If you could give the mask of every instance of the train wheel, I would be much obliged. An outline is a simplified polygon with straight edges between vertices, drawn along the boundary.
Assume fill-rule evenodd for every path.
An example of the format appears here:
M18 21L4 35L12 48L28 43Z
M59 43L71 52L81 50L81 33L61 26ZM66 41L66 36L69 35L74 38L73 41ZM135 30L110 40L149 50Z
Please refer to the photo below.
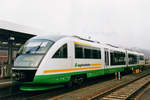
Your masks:
M73 81L74 85L76 85L78 87L82 85L84 84L82 83L84 83L86 79L86 75L76 75L78 76L74 76Z
M73 83L72 78L65 86L68 88L72 88L73 87Z
M76 87L74 88L78 87L77 88L81 86L82 84L83 86L83 82L84 83L86 79L86 75L75 75L77 76L72 76L70 81L68 82L66 86L69 88Z

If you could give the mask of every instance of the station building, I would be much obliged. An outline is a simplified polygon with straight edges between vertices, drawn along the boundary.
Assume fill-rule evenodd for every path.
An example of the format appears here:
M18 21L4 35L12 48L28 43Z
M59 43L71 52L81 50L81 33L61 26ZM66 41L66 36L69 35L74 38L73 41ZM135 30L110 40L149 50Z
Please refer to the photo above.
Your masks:
M44 31L42 31L34 28L32 28L27 26L21 25L6 21L0 20L0 76L3 77L8 76L6 77L10 76L11 72L11 67L13 66L13 62L19 49L26 41L32 37L33 37L39 34ZM4 72L3 72L1 71L8 71L6 72L5 73L8 75L1 75L4 74Z

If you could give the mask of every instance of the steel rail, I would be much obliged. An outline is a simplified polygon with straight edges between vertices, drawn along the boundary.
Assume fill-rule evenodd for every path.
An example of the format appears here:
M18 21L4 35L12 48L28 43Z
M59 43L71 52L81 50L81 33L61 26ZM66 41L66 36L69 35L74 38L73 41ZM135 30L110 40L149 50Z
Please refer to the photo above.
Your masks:
M147 73L133 80L127 82L115 87L108 90L101 94L98 94L88 99L89 100L114 100L112 99L119 100L125 100L129 98L131 96L137 91L143 87L143 86L148 84L150 82L149 78L150 80L150 73Z

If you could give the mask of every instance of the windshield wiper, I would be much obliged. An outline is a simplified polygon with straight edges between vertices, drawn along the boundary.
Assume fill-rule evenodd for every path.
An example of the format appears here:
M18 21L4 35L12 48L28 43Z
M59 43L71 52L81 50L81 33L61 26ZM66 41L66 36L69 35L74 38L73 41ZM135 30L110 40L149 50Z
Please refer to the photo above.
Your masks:
M25 52L28 54L32 51L34 51L34 52L35 54L37 50L38 51L40 48L42 44L42 42L40 45L31 49ZM34 49L35 49L36 50L34 50Z
M25 53L29 54L31 52L33 51L36 52L40 48L40 46L35 47L25 52ZM35 48L36 48L36 49ZM34 49L35 49L35 50Z

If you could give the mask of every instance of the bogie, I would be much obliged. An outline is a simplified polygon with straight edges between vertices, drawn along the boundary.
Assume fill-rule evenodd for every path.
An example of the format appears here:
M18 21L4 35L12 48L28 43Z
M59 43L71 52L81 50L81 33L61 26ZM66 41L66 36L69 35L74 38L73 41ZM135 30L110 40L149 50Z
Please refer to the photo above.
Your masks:
M80 74L82 75L77 75L71 76L71 79L67 84L68 87L79 87L83 85L85 83L86 79L86 75L84 74Z

